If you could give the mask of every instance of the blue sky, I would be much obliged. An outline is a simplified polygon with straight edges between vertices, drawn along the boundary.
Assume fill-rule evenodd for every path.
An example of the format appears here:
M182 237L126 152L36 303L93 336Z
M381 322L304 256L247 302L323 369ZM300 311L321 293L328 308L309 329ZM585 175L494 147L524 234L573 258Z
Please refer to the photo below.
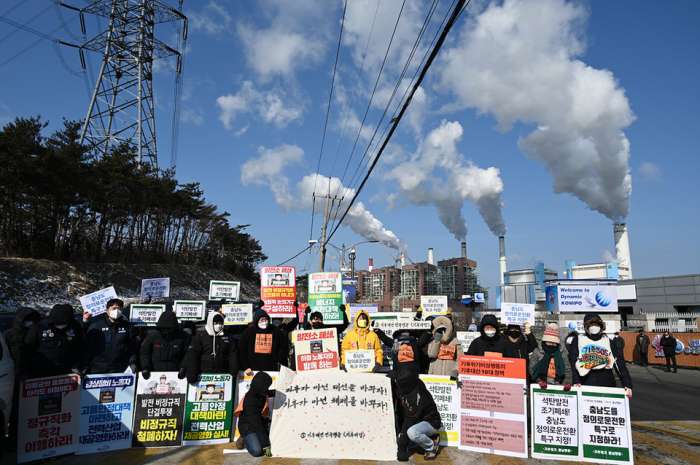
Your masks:
M424 261L427 247L434 247L438 259L457 255L461 224L466 223L469 256L478 261L483 285L497 285L497 241L492 232L506 225L509 268L525 268L539 261L560 272L566 258L582 263L599 262L614 251L611 218L627 210L634 274L640 277L700 272L700 183L700 111L699 3L694 1L655 2L538 0L534 1L474 2L453 30L446 45L360 197L363 207L348 218L356 228L341 228L332 243L349 244L376 237L391 245L401 244L413 261ZM177 176L181 182L200 181L209 200L230 213L234 224L248 224L273 265L301 250L309 239L311 194L316 167L342 9L342 2L277 0L253 1L212 0L184 3L191 21L186 59ZM350 0L320 175L341 177L402 2ZM87 107L87 93L75 51L62 48L63 65L54 46L45 41L13 58L37 38L0 23L0 116L2 124L15 116L43 115L55 129L63 118L82 119ZM385 69L367 123L373 130L431 2L411 0L406 3ZM0 14L21 22L38 15L30 26L69 41L80 41L77 17L64 11L65 28L50 0L29 0L6 14L15 2L2 6ZM173 79L167 63L158 63L155 79L161 166L169 165ZM379 266L391 263L398 251L375 243L358 247L358 268L372 255ZM299 271L314 271L318 265L318 253L305 253L294 262ZM174 44L175 31L169 24L156 29L163 40ZM88 35L95 34L100 23L89 17ZM440 2L434 17L441 19L449 2ZM328 267L337 267L337 256L331 251ZM321 234L317 216L313 236ZM433 20L428 38L438 25ZM353 172L359 156L349 164ZM421 42L418 57L428 44Z

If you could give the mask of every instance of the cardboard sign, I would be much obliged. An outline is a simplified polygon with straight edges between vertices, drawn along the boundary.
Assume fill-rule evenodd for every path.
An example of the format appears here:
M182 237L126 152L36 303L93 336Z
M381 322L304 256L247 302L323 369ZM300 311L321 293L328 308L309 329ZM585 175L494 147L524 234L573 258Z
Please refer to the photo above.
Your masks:
M176 300L173 304L173 309L179 321L201 321L205 319L206 307L206 301Z
M336 328L328 328L319 330L304 330L294 331L292 338L296 360L296 369L300 371L323 370L338 370L340 364Z
M253 321L253 303L245 303L243 304L226 304L221 306L221 310L224 316L224 326L245 325Z
M501 302L501 321L505 324L514 324L522 326L527 322L534 326L535 322L535 304L525 304Z
M309 292L308 305L315 311L322 312L324 324L339 324L343 322L343 317L339 307L343 303L342 282L342 275L338 272L323 272L321 273L312 273L308 275L308 286Z
M373 327L378 328L385 332L387 336L391 337L395 331L418 330L431 330L432 324L431 322L422 320L418 321L411 319L404 319L400 320L378 320L374 321Z
M372 350L349 350L345 352L345 367L348 372L370 372L374 369L375 363L375 352Z
M106 311L106 303L113 298L117 298L116 292L113 286L111 286L83 296L79 299L84 311L90 313L93 317L103 313Z
M247 375L243 372L239 372L236 382L235 401L234 403L236 407L239 405L249 390L250 389L250 385L254 376L258 372L253 372L249 375ZM266 372L273 380L270 390L276 389L276 382L279 372L266 371ZM240 437L240 432L238 431L238 427L236 422L236 428L234 432L234 441ZM272 399L268 402L272 405ZM270 409L270 415L272 415L272 409Z
M17 463L21 463L74 453L78 447L80 394L80 379L78 375L64 375L26 380L21 383L19 393L18 439L17 458Z
M445 315L448 313L448 309L447 296L421 296L420 300L422 309L422 318L425 319L430 316Z
M141 297L154 299L161 298L166 298L170 296L170 278L158 278L142 279L141 290Z
M232 400L233 377L229 374L201 374L197 383L188 386L187 402L186 402L183 432L183 445L201 445L223 443L229 443L231 434L233 409Z
M459 368L461 385L460 420L461 426L460 449L478 452L515 457L527 458L526 368L524 359L479 357L462 355L459 360Z
M480 337L480 332L476 331L457 331L456 336L461 346L464 353L467 352L470 345L474 339Z
M434 399L442 420L442 427L440 431L440 445L458 447L460 443L460 399L459 390L456 382L451 380L449 376L427 375L420 375L420 378L424 383Z
M226 281L210 280L208 299L214 301L238 301L240 292L240 282L232 281Z
M183 417L187 388L187 379L179 380L176 372L152 372L148 380L144 379L141 373L139 374L136 397L133 430L133 447L181 446L183 427Z
M80 404L80 423L79 446L75 454L85 454L131 448L134 399L136 380L134 374L95 374L86 376L82 381L82 386Z
M156 326L157 322L161 315L165 310L165 304L131 304L129 311L129 321L136 326Z
M296 458L377 460L396 461L397 448L390 380L386 376L335 371L309 372L293 372L284 368L278 379L270 435L273 456Z
M293 318L295 315L294 302L296 299L296 273L294 267L283 266L281 267L264 267L260 269L261 285L261 299L265 304L263 308L271 317L286 318Z

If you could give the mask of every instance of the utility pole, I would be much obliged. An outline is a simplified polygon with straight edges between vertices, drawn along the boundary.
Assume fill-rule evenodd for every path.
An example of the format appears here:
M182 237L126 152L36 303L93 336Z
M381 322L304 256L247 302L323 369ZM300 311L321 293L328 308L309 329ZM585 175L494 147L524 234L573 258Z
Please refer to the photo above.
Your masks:
M333 204L337 198L337 196L323 195L325 196L321 196L326 199L324 211L324 220L322 226L321 238L320 243L320 270L321 272L325 271L325 264L327 240L327 227L330 217L330 213Z

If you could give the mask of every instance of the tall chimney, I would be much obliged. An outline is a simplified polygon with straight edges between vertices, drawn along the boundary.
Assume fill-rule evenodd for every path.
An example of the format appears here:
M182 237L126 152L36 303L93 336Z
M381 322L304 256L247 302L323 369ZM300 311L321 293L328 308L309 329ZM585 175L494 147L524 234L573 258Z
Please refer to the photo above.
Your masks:
M368 270L370 273L373 269L373 259L374 258L370 257L368 259Z
M632 271L629 238L626 223L614 223L614 237L616 253L616 257L619 268L628 268L628 278L632 278Z
M431 246L431 248L428 248L427 261L428 264L433 265L434 265L434 250Z
M400 255L400 267L403 268L406 264L405 254L403 251Z
M459 255L463 258L467 258L467 245L466 241L462 241L461 244L461 255Z
M505 237L501 234L498 238L499 244L499 272L500 284L502 287L505 283L505 274L507 270L506 260L505 243Z

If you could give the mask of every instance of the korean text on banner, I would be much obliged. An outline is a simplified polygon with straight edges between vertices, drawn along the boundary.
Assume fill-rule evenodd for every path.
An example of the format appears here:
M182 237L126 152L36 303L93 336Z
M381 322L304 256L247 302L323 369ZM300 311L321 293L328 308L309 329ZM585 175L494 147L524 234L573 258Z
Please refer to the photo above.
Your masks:
M19 397L18 438L17 463L21 463L74 453L78 447L80 394L80 379L78 375L64 375L58 376L25 380L20 386Z
M367 374L332 371L295 373L290 370L282 370L278 379L270 435L273 456L296 458L380 460L396 460L397 448L390 381L387 377Z
M425 319L430 316L439 315L446 315L448 312L448 307L447 296L427 296L423 295L420 299L422 310L422 318Z
M430 330L433 324L429 321L408 319L386 320L380 320L382 319L373 321L373 327L380 329L385 332L387 336L391 337L395 331L414 330Z
M226 281L210 280L208 300L225 301L238 301L240 292L240 282L234 281Z
M538 388L534 383L531 387L531 446L533 458L579 461L580 445L578 439L578 404L577 391L564 391L561 386L550 386L547 390Z
M201 321L205 319L206 305L206 301L175 300L173 304L173 308L179 321Z
M83 377L82 384L80 410L80 423L79 446L75 454L86 454L131 448L134 399L136 379L134 374L94 374Z
M170 294L170 278L167 277L163 278L158 278L142 279L141 290L141 297L154 299L159 298L167 298Z
M250 385L254 376L258 372L253 372L249 375L247 375L243 372L239 372L236 382L236 387L234 404L236 409L238 407L250 388ZM273 390L276 389L276 382L279 372L266 371L266 373L272 378L273 382L269 389ZM240 437L240 433L236 422L236 428L234 432L234 441ZM272 399L269 399L269 404L272 405ZM270 416L272 413L272 409L270 409Z
M345 352L345 367L348 372L371 372L375 365L375 354L373 350L349 350Z
M324 324L340 324L343 320L343 316L339 306L343 304L342 283L342 275L338 272L322 272L320 273L312 273L308 275L309 305L314 311L322 312Z
M201 374L196 384L189 385L185 410L183 433L183 445L201 445L223 443L229 442L231 434L233 409L232 400L233 377L229 374Z
M179 380L176 372L152 372L148 380L144 379L140 372L138 379L133 428L133 447L180 446L182 441L183 417L187 388L187 379Z
M527 322L534 326L535 322L535 304L525 304L501 302L501 320L505 325L512 324L522 326Z
M462 355L459 360L459 369L461 385L460 420L461 432L459 449L522 458L527 458L526 368L524 359L504 358L494 358Z
M108 287L80 297L80 303L84 310L94 316L96 316L106 311L106 303L113 298L117 298L116 292L113 286Z
M480 332L476 331L457 331L456 336L461 346L464 353L467 352L470 345L474 339L480 337Z
M156 326L157 322L161 315L165 310L165 304L131 304L129 310L129 321L136 326Z
M339 355L336 328L328 328L319 330L305 330L295 331L292 335L296 360L296 367L299 371L322 370L339 370Z
M459 390L456 382L451 380L449 376L425 375L419 375L421 379L432 396L435 402L441 417L442 423L442 428L440 431L440 445L458 447L460 442L460 401Z
M224 315L224 323L226 326L235 325L245 325L253 321L253 303L247 303L245 304L228 304L222 305L221 310Z
M295 312L294 303L296 299L296 275L295 268L286 266L276 267L268 267L262 267L260 271L261 283L261 299L265 303L264 308L267 313L272 317L286 318L295 316Z

